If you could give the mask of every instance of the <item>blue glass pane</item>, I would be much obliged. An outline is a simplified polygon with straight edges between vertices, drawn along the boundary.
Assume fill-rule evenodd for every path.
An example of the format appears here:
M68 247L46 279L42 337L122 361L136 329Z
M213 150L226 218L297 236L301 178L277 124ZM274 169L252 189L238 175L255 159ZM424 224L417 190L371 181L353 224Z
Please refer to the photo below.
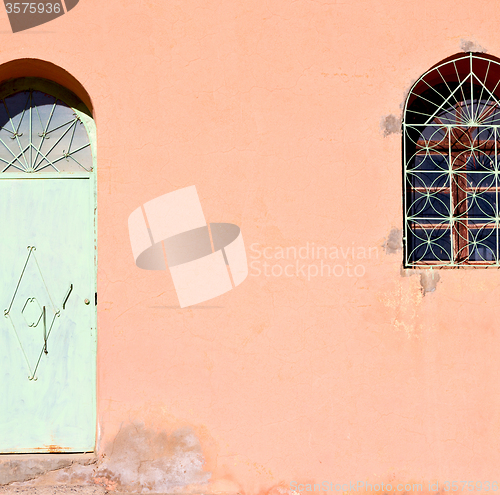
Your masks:
M436 218L449 217L450 215L449 209L450 203L450 199L449 194L441 193L424 193L416 191L412 191L410 196L411 200L409 211L410 216L417 218L429 217Z
M494 146L495 134L495 129L491 127L477 127L473 129L473 135L475 138L474 144L481 147L486 146L493 144Z
M445 106L447 107L443 109L436 115L443 124L452 125L456 123L456 110L454 106Z
M423 187L428 188L448 188L450 182L449 180L450 176L448 173L436 172L432 172L414 172L408 173L408 180L410 181L413 188L419 188Z
M466 179L467 187L473 190L472 192L477 192L481 188L488 188L490 189L495 188L496 184L495 177L494 173L490 172L469 171L467 174L460 174ZM457 176L454 177L454 183L458 182L457 181Z
M412 166L408 167L413 170L440 171L449 171L449 165L448 156L441 154L428 154L424 155L416 155Z
M422 140L426 141L426 145L430 145L435 146L439 143L445 140L447 133L447 129L441 126L431 125L431 126L424 127L420 133L420 137L419 141Z
M497 260L497 230L489 228L475 229L469 225L469 250L470 254L469 259L472 261L491 261L493 262Z
M447 224L443 224L441 229L419 229L409 230L408 234L408 249L410 262L415 263L423 261L447 261L451 260L451 239L450 230Z
M500 109L496 103L496 102L489 100L481 100L481 102L475 102L476 106L478 110L477 115L478 115L477 120L480 123L484 125L500 125Z
M477 193L467 193L468 217L473 218L493 218L496 216L497 208L497 192L479 192Z
M466 166L466 171L493 171L495 168L495 159L494 154L490 156L490 155L486 153L479 150L476 150L471 153L467 155Z

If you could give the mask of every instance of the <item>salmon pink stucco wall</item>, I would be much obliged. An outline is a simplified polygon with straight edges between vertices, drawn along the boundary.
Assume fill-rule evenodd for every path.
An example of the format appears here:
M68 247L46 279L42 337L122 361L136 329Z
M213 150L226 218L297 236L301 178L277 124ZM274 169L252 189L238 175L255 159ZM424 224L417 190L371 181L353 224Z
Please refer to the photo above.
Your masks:
M160 477L170 490L239 493L298 490L298 484L329 482L411 483L455 480L498 481L500 416L499 358L500 272L495 269L463 269L428 272L402 269L402 143L399 121L407 92L418 77L441 60L462 51L485 51L500 58L500 13L494 2L378 0L325 1L155 0L81 0L71 12L47 24L12 35L6 13L0 9L0 63L29 58L50 62L73 76L89 95L97 126L98 186L98 454L110 456L117 441L122 447L121 457L97 476L110 490L133 483L126 455L153 458L149 474L136 473L152 490ZM249 261L249 276L238 288L204 303L181 310L169 272L141 270L134 265L127 224L130 213L154 197L195 184L207 221L240 225ZM336 275L313 275L322 262L311 254L320 245L339 256L326 262L337 265ZM298 259L282 259L282 248L296 248ZM56 70L52 77L62 83Z

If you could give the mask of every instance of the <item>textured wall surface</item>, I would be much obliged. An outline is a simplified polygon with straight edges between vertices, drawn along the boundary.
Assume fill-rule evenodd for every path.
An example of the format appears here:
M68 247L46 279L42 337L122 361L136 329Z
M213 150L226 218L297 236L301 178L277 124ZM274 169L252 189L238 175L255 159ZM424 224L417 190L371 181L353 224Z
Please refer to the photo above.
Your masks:
M492 1L420 1L218 0L210 3L197 0L82 0L71 12L40 27L12 35L5 11L0 9L0 64L25 57L49 61L71 74L87 91L95 113L98 135L98 445L99 463L54 475L52 481L97 483L111 490L255 493L287 493L293 480L296 484L330 482L410 483L455 480L493 481L498 476L500 411L499 359L500 271L480 269L441 270L435 275L402 269L402 173L400 121L405 97L413 82L432 65L462 50L483 50L500 57L499 11ZM147 272L134 266L126 224L130 212L154 197L195 184L207 219L240 225L250 263L250 275L241 286L212 301L181 310L168 272ZM53 71L54 78L64 84L64 74Z

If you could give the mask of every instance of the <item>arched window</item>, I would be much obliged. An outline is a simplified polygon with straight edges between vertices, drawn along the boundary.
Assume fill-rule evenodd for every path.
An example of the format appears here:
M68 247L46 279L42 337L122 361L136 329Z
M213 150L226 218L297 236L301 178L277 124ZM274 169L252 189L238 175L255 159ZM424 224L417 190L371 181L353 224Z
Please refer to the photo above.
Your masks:
M464 265L485 266L500 266L499 237L499 205L500 85L500 61L488 55L469 53L452 57L433 67L414 84L408 96L404 111L403 130L405 244L405 266L459 267Z

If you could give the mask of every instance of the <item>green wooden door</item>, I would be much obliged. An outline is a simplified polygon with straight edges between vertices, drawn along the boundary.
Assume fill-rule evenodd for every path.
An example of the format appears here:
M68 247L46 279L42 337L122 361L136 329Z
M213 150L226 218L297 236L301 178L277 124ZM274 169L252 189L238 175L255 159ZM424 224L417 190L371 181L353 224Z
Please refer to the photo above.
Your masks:
M93 164L95 157L90 146L88 124L78 110L47 94L34 90L32 81L29 87L4 100L7 115L0 115L0 198L0 308L4 314L0 326L0 452L86 452L94 450L96 422L96 323L95 174ZM40 117L37 128L34 123L38 112Z

